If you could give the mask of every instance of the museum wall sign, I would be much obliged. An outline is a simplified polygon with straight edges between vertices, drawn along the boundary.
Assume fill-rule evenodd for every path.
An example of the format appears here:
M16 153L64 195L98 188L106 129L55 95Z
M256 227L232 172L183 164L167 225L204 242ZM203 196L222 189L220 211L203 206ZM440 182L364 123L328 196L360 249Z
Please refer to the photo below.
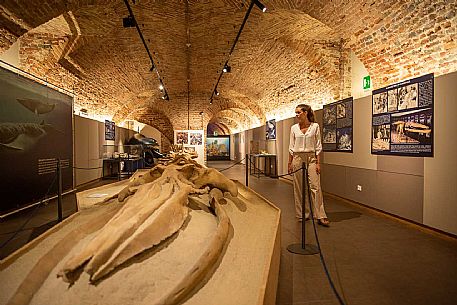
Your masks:
M39 83L0 67L0 181L1 185L0 195L3 200L0 206L0 213L19 208L32 203L39 202L46 195L51 196L57 193L56 167L58 158L62 163L62 179L63 191L73 188L73 175L72 171L73 157L72 112L73 98Z
M424 157L433 157L433 131L434 77L433 73L423 76L391 85L387 87L374 90L372 96L372 125L371 150L372 154Z

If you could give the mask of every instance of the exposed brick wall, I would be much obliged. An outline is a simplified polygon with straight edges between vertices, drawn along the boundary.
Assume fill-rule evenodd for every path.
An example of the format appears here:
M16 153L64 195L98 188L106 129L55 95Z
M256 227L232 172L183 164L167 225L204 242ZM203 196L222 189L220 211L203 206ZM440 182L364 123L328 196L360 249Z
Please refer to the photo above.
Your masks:
M275 88L275 90L268 90L259 103L270 117L275 116L281 118L293 116L293 105L304 102L309 104L315 109L321 108L323 104L346 97L350 95L350 61L349 52L342 50L341 42L316 41L310 42L298 42L294 43L281 41L276 43L277 56L266 59L266 74L272 75L267 84L258 83L257 87ZM290 76L286 81L281 75L283 75ZM285 49L289 50L286 55L282 54Z
M169 139L167 138L162 134L161 137L161 151L162 153L166 153L170 151L171 149L171 143Z
M8 49L14 42L16 42L18 37L26 33L31 27L24 23L21 19L16 17L11 11L2 5L0 5L0 53L2 53Z
M0 31L0 53L4 52L5 51L16 41L16 37L12 34L6 29L5 28L1 28Z
M219 135L226 135L230 134L228 128L224 126L221 126L220 123L209 123L207 129L207 135L212 136L213 136L215 132Z
M56 78L56 70L60 69L56 65L68 40L66 37L61 37L46 33L40 33L38 34L27 34L22 37L20 41L20 51L19 49L20 64L21 68L37 76L44 78L48 78L52 77L52 82L66 83L61 80Z
M293 115L293 104L300 102L308 102L315 108L320 108L322 104L339 98L342 93L340 89L341 84L340 77L345 76L350 79L350 74L340 74L340 56L346 54L341 52L341 41L331 28L298 10L285 9L277 3L277 7L273 6L269 14L256 14L250 17L249 22L250 27L242 34L242 38L236 49L237 56L233 61L233 65L240 68L235 70L231 79L227 76L226 85L233 87L258 104L267 117L289 117Z
M184 1L139 1L132 7L170 98L170 102L162 101L155 72L151 72L149 59L135 29L121 27L121 20L128 12L122 0L93 0L65 1L49 0L4 0L0 6L0 52L6 51L15 40L20 39L21 68L77 94L75 109L85 108L97 114L112 116L118 121L131 118L157 125L163 129L198 129L210 122L232 131L257 126L269 118L290 117L296 104L306 102L316 109L329 102L351 96L350 50L354 51L371 74L375 88L432 71L439 75L457 71L456 2L443 0L354 0L264 1L269 10L264 14L254 8L229 62L233 72L223 75L218 87L220 94L209 105L209 98L243 19L248 2L239 0L189 1L188 16ZM52 48L42 47L51 43ZM158 113L159 120L152 113Z
M222 123L225 122L225 125L231 130L237 130L239 131L249 129L252 121L248 113L246 113L243 109L237 108L230 108L232 109L224 110L220 111L215 118ZM258 126L262 125L265 122L258 122L257 125Z
M393 83L416 76L433 72L437 75L446 74L457 70L457 45L456 38L457 20L456 16L457 6L456 1L438 0L390 0L376 1L372 0L334 1L303 1L300 9L332 28L348 42L345 46L352 49L365 66L371 75L375 89Z
M69 39L65 37L60 37L46 33L37 33L35 34L27 34L20 38L20 49L19 53L20 61L20 68L51 83L67 90L75 93L75 110L85 108L92 112L104 115L110 115L110 110L104 106L115 99L102 88L92 79L88 79L82 80L61 66L58 62Z
M161 132L164 137L168 139L168 141L173 142L173 126L168 118L160 109L148 108L144 108L136 110L134 112L130 113L127 119L132 120L136 120L140 122L151 126Z
M398 81L433 72L437 75L446 74L457 70L457 26L456 9L457 5L455 1L409 1L405 3L396 2L384 10L384 18L367 30L361 30L355 34L349 45L364 64L372 76L375 89Z

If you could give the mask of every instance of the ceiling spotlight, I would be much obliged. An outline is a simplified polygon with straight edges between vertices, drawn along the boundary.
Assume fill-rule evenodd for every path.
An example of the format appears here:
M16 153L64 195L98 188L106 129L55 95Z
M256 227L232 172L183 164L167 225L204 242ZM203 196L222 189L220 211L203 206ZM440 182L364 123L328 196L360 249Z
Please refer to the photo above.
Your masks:
M254 2L262 12L264 12L268 9L258 0L254 0Z
M209 103L211 106L213 102L212 100L212 98Z
M227 73L231 72L231 67L230 66L226 64L223 69L224 74L225 73Z
M155 66L153 62L152 65L150 69L150 72L153 72L155 68Z
M199 114L199 115L203 115L204 113L202 110Z
M167 100L168 102L169 98L169 97L166 91L165 91L163 96L162 97L163 100Z
M160 81L159 89L162 90L164 89L163 83Z
M130 16L123 18L123 27L126 28L131 27L135 27L135 21L134 17Z
M216 96L219 96L221 94L216 90L216 88L214 92Z

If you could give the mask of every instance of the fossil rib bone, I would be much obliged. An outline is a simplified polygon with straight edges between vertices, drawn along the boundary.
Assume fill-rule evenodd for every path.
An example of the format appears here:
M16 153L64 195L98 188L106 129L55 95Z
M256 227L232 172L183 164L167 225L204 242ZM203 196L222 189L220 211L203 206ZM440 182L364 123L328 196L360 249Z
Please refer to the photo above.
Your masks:
M209 200L211 200L211 205L215 207L216 215L218 219L218 225L215 232L208 245L207 249L187 272L180 282L153 305L165 305L178 304L194 287L198 283L203 279L208 270L218 259L227 240L229 231L230 220L225 211L224 211L215 196Z

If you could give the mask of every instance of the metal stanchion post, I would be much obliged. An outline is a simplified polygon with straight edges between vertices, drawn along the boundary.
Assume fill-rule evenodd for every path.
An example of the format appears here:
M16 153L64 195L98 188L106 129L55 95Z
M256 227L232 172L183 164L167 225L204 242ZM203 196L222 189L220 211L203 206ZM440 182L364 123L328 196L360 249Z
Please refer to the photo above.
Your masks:
M250 159L248 158L248 154L246 154L245 159L246 165L245 178L245 182L247 188L248 186L248 179L249 173Z
M305 197L307 194L310 201L309 195L308 178L307 166L303 161L302 166L302 203L302 234L301 243L290 244L287 248L289 252L296 254L307 255L313 255L319 253L319 249L314 245L310 244L306 244L305 219ZM306 184L306 189L305 187Z
M58 220L60 223L63 219L62 212L62 180L61 163L60 159L57 159L57 163L58 187L58 199L57 203L58 213Z
M119 156L118 171L118 181L122 180L121 179L121 168L122 158L123 157Z

